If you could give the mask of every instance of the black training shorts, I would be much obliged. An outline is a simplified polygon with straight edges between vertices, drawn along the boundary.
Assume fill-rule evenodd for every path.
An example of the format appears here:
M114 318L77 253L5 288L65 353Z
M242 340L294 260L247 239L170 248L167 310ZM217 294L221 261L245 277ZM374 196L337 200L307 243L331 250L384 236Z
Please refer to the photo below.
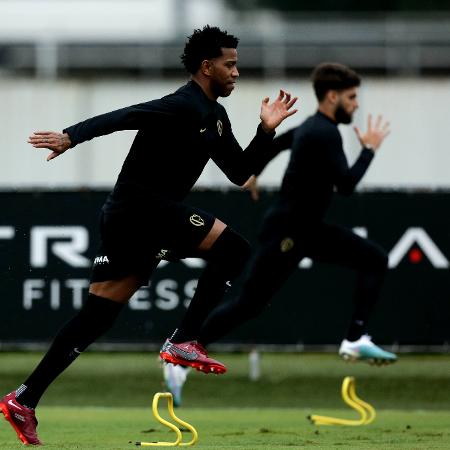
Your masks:
M93 263L91 278L91 282L96 282L120 279L129 275L137 275L142 278L142 284L146 284L153 271L162 259L175 260L185 257L194 256L200 244L208 234L214 223L215 217L198 208L175 202L165 201L151 202L144 212L140 211L106 213L102 212L100 226L101 243Z

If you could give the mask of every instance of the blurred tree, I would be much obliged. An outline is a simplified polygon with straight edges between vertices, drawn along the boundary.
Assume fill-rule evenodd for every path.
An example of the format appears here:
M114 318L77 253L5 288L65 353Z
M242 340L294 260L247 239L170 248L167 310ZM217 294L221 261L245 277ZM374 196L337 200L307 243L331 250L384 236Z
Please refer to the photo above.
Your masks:
M450 0L379 0L376 2L362 2L359 0L341 0L338 2L335 0L233 0L227 0L235 9L248 9L267 8L282 11L305 11L309 12L318 11L338 11L353 12L376 11L382 12L389 11L409 12L412 11L450 11Z

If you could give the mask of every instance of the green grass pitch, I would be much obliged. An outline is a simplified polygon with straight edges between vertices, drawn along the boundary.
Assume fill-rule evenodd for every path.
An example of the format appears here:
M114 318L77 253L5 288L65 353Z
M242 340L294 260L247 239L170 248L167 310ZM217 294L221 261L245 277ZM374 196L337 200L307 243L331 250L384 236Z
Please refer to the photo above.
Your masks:
M199 442L195 448L214 449L348 449L450 449L450 355L414 355L402 356L397 364L389 367L371 367L361 364L347 364L330 354L262 354L262 378L256 382L248 381L248 359L246 354L213 354L228 364L229 372L221 377L191 372L184 391L183 406L175 410L178 416L194 425L199 433ZM154 392L162 391L162 374L155 354L127 353L100 353L88 352L57 380L46 393L37 411L40 435L47 449L132 449L134 441L174 440L174 433L155 421L151 412L151 403ZM358 427L314 426L305 417L311 413L356 419L356 413L344 404L340 396L340 385L345 375L355 376L357 394L376 408L377 418L373 424ZM0 353L0 390L5 393L19 385L41 357L39 353ZM23 448L9 425L2 418L0 425L0 449L10 450ZM167 410L163 398L160 402L160 411Z

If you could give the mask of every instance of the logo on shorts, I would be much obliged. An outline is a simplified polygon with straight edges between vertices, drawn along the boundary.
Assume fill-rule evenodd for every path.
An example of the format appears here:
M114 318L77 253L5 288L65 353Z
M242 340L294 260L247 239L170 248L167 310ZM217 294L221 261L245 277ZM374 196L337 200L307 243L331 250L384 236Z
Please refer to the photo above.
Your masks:
M189 219L192 225L193 224L195 226L204 226L205 223L203 218L197 214L192 214Z
M294 242L292 238L286 237L288 238L285 238L281 241L280 246L281 252L285 253L286 252L290 251L294 246Z
M107 256L106 255L104 256L97 256L94 260L94 266L97 265L109 264L109 260Z
M160 260L164 258L167 254L170 251L166 249L161 249L157 255L156 254L156 259L160 259Z
M221 121L222 120L217 120L217 129L220 136L222 136L223 129L223 125Z

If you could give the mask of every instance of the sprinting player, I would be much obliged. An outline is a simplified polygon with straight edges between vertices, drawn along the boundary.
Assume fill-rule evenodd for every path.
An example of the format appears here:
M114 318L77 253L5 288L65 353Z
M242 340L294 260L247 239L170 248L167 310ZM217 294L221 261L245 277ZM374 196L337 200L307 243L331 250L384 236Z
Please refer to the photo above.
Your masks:
M285 119L296 112L292 107L297 99L282 91L272 104L267 97L262 101L259 125L255 136L244 152L234 137L226 111L216 100L230 95L239 75L237 68L237 38L215 27L208 26L194 31L187 41L182 60L192 79L175 92L160 99L124 108L89 119L64 129L62 133L47 131L36 132L28 140L34 147L52 150L46 160L52 160L82 142L121 130L138 130L115 186L102 208L100 228L101 245L93 265L88 298L79 312L57 334L49 350L37 367L18 389L5 396L0 403L0 409L25 444L40 444L36 431L37 422L34 410L47 387L93 342L108 330L132 295L147 282L161 259L177 259L189 256L201 257L207 260L207 265L198 282L196 292L181 323L161 350L161 359L193 367L206 373L224 373L227 369L222 363L211 358L196 340L203 321L220 300L233 279L240 273L249 255L249 244L244 238L209 213L182 203L211 157L233 183L241 185L256 171L270 148L276 127Z
M246 275L241 293L234 301L226 302L214 310L206 321L199 336L199 341L205 346L223 336L233 328L258 315L296 268L305 256L317 261L341 265L356 270L357 277L352 316L346 336L340 345L339 354L345 359L366 361L379 364L395 362L397 358L395 354L385 351L373 343L367 332L369 317L378 298L387 267L388 259L384 250L377 244L361 237L342 226L327 223L324 217L335 191L343 195L350 195L367 170L374 156L389 132L389 124L379 116L374 123L369 115L367 132L363 133L355 127L356 134L362 146L361 152L355 163L349 168L343 149L338 124L349 124L358 106L357 96L361 78L352 70L343 65L334 63L323 63L316 67L312 74L313 87L318 101L318 111L297 127L276 138L273 143L271 159L284 149L292 149L290 160L284 176L278 198L266 215L259 237L260 242ZM254 191L254 179L245 185Z

